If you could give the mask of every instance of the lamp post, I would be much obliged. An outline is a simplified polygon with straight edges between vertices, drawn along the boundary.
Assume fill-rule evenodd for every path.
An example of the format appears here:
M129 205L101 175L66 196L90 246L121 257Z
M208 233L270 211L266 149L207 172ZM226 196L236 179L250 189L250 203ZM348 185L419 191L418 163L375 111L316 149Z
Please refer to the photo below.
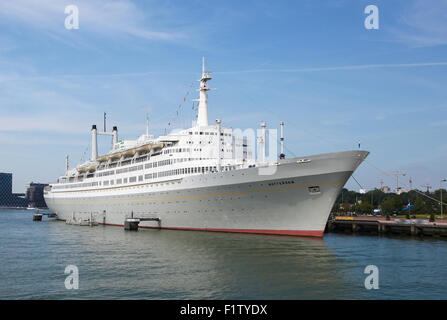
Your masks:
M441 206L441 219L443 219L443 204L442 189L442 182L446 182L447 180L447 179L442 179L440 182L440 190Z

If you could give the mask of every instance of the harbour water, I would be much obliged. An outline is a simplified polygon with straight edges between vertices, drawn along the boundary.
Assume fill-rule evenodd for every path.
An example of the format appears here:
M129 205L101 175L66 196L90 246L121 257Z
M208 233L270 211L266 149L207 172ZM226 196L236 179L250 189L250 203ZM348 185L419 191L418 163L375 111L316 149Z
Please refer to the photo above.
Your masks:
M127 232L121 227L104 226L88 227L75 226L44 218L42 222L32 222L33 210L0 210L0 299L447 299L447 240L433 238L417 239L408 237L396 238L373 236L328 234L322 239L206 232L162 230L140 230L136 232ZM367 265L376 265L379 271L379 289L366 290L364 282L367 275L364 271ZM75 265L79 271L79 289L67 290L64 283L67 276L64 272L67 265Z

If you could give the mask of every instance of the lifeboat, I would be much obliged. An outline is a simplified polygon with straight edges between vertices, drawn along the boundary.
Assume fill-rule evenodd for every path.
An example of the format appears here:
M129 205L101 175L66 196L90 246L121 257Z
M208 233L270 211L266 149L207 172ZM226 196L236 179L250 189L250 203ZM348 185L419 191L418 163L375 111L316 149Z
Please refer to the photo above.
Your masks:
M131 149L126 151L124 151L123 154L125 157L131 157L135 155L136 151L136 149Z
M162 142L159 143L154 145L152 145L153 150L154 149L160 149L164 147L164 143Z
M139 154L144 152L147 153L151 150L153 149L156 150L160 149L164 147L164 145L161 141L161 143L155 144L148 144L141 146L137 148L136 147L136 152Z
M77 171L80 173L84 173L87 172L87 167L80 167L78 169L77 167Z
M97 160L99 163L106 162L109 160L110 156L108 155L103 155L105 156L101 156L97 158Z
M112 161L115 160L117 160L121 158L122 154L120 151L119 153L115 153L109 156Z
M148 144L138 147L122 151L107 155L104 155L97 158L97 161L100 163L110 160L114 161L119 159L123 156L127 158L129 157L133 157L135 154L139 154L144 152L148 152L152 149L156 150L164 148L164 144L165 143L161 142L157 144Z
M151 145L143 145L145 146L138 147L136 150L137 153L140 154L145 152L149 152L151 148Z
M98 165L96 164L90 166L89 165L88 170L90 173L95 171L97 169Z

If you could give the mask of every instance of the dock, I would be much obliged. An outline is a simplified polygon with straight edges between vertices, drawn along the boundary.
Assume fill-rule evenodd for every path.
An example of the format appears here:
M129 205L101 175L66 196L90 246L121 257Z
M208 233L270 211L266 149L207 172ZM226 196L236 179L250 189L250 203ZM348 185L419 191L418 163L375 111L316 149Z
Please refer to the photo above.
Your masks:
M161 219L156 217L134 217L133 212L132 212L130 218L126 218L124 222L124 228L125 230L134 231L138 231L139 225L140 222L145 221L157 221L160 228Z
M33 216L33 221L42 221L43 216L47 216L49 218L53 218L57 217L57 214L52 212L42 212L39 210L37 210L35 214Z
M359 233L357 234L400 235L417 236L421 237L425 236L440 237L447 237L447 221L438 220L434 222L431 222L427 219L403 219L391 218L388 220L383 217L336 217L327 221L326 232L331 233Z

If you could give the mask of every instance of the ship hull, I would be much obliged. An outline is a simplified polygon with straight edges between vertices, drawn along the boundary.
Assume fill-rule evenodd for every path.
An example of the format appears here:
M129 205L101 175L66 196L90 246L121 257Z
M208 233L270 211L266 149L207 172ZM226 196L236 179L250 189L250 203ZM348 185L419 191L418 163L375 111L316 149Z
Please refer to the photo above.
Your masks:
M348 151L284 160L269 166L243 169L224 172L197 175L171 181L134 186L71 192L49 192L44 196L48 206L61 220L93 217L98 223L103 224L122 226L126 217L147 218L156 218L160 221L140 221L140 228L152 228L253 233L283 235L322 237L329 213L339 193L353 172L368 154L364 151Z

